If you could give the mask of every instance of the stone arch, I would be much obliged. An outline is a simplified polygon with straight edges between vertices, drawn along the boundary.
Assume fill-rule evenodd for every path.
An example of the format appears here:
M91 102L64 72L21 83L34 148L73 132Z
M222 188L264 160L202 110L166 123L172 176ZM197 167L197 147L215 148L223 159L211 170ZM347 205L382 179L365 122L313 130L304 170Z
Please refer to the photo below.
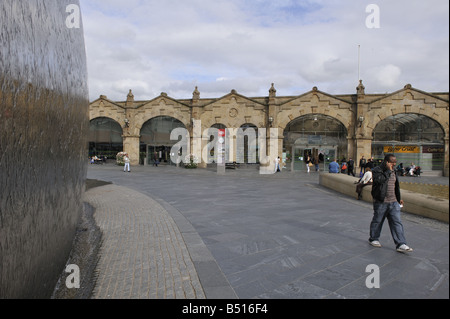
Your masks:
M125 109L118 105L107 100L99 99L91 104L89 112L89 119L92 120L96 118L103 117L109 118L119 123L123 128L125 116Z
M149 119L142 125L139 131L139 150L141 158L147 158L147 164L150 164L157 160L161 163L171 163L171 148L179 142L175 140L171 140L171 134L174 129L179 128L187 129L185 124L175 117L164 115L156 116Z
M328 165L335 158L346 158L349 153L348 134L348 130L342 121L328 115L316 113L302 115L293 119L288 123L283 131L284 140L283 141L283 150L291 160L290 163L292 170L306 170L306 157L319 159L320 169L328 169Z
M423 113L411 112L406 112L408 113L402 112L392 112L392 115L386 116L379 116L379 121L375 123L373 128L371 131L371 136L373 136L375 131L379 125L383 123L385 121L394 116L403 115L401 114L408 115L415 115L422 116L436 123L445 135L446 134L446 130L443 124L435 118Z
M123 149L123 128L118 121L112 118L103 116L99 116L90 120L90 128L88 141L89 145L89 156L98 155L106 156L113 159L115 155ZM93 131L92 126L93 122L94 123L105 126L103 130L98 130L96 127Z
M302 116L317 114L328 116L334 118L340 122L346 127L348 134L352 134L353 130L355 113L352 108L352 104L346 101L338 99L322 92L314 90L310 92L285 103L280 106L280 111L277 116L277 126L284 131L289 123Z
M383 158L385 153L395 153L399 163L414 163L427 171L442 171L445 166L445 131L441 123L426 115L422 114L409 112L410 113L399 113L386 117L375 125L373 130L372 155L379 160Z
M204 106L200 119L202 122L202 127L208 128L217 123L222 123L229 128L237 128L246 123L254 122L259 127L264 127L265 119L264 105L236 93L231 93Z
M448 106L448 102L426 93L412 88L410 85L406 85L404 89L400 90L382 98L376 100L369 103L369 109L367 113L368 121L371 124L366 125L366 132L368 136L372 136L375 128L380 122L391 116L401 114L419 114L424 115L432 119L441 125L445 133L445 136L448 140L449 134L449 124L448 119L449 113Z
M166 116L171 117L181 122L187 128L191 127L191 122L190 109L188 106L178 103L172 101L167 99L159 98L144 105L140 107L137 111L134 118L134 134L138 135L145 123L155 118L162 116ZM160 103L164 103L165 107L163 108L160 107ZM171 101L173 103L168 103Z

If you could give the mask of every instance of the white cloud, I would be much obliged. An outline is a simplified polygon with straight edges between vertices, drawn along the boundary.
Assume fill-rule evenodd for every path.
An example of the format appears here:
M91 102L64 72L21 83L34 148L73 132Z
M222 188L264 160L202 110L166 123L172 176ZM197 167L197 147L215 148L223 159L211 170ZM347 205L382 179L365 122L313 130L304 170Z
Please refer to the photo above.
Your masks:
M384 87L389 90L393 90L398 89L399 81L401 73L401 69L397 66L390 64L383 66L374 68L372 71L373 75L373 80L375 80L379 87Z
M293 0L272 1L264 0L170 0L166 1L152 0L81 0L88 59L90 94L92 100L103 94L113 99L124 100L130 88L137 99L151 99L163 91L175 98L190 98L197 84L203 97L216 97L228 94L232 88L247 96L266 95L273 81L279 95L299 95L316 86L321 90L334 94L354 93L358 82L358 45L361 45L361 75L368 94L400 89L407 83L425 91L448 91L449 32L448 25L448 3L440 0L422 1L417 0L377 1L380 11L380 29L368 29L365 25L367 4L357 0L334 1L330 0L303 1Z

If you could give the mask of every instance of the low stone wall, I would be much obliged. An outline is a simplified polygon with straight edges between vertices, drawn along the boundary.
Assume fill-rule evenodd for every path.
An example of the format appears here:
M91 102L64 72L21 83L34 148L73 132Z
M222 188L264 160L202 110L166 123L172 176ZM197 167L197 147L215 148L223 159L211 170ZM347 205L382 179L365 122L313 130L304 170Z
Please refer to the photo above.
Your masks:
M449 223L449 200L429 196L405 190L401 190L402 198L404 202L404 207L402 211L430 218ZM357 199L356 186L354 183L359 178L342 174L332 174L323 172L319 175L319 184L323 186L334 190L345 195L347 195ZM363 188L362 196L362 200L372 203L371 187L370 185Z

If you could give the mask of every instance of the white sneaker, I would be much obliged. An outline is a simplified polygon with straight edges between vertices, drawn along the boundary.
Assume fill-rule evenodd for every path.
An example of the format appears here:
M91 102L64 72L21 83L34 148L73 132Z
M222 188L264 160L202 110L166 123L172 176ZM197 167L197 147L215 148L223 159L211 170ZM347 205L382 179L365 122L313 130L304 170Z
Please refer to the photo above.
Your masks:
M407 252L411 252L414 250L405 244L403 244L396 249L399 252L403 252L403 253Z
M380 243L381 242L374 240L376 241L369 241L370 245L374 246L375 247L379 247L377 248L382 247Z

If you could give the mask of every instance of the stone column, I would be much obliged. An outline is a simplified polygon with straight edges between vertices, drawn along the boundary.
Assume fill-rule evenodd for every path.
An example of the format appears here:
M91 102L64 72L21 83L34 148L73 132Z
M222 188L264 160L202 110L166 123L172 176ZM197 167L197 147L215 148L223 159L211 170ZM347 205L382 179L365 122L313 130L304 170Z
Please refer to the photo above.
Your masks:
M268 109L267 128L267 133L268 141L267 146L269 156L273 159L279 156L281 160L283 148L283 130L278 128L278 118L277 116L279 112L279 107L277 102L276 93L277 92L274 86L273 82L269 91ZM275 141L272 139L277 139L278 145L276 148L276 154L272 154ZM276 136L273 134L277 134Z
M130 159L130 163L132 166L135 165L139 165L140 147L140 136L130 136L132 135L126 136L124 134L123 139L123 144L124 152L128 153Z
M357 94L356 117L355 121L356 125L355 139L356 149L355 159L354 157L355 165L355 170L358 171L360 170L359 161L363 154L367 161L372 155L372 137L367 135L368 127L367 128L368 120L367 122L368 105L365 101L365 89L361 79L357 89Z
M444 150L445 154L444 161L444 165L443 176L448 177L449 177L449 138L447 135L444 139Z

